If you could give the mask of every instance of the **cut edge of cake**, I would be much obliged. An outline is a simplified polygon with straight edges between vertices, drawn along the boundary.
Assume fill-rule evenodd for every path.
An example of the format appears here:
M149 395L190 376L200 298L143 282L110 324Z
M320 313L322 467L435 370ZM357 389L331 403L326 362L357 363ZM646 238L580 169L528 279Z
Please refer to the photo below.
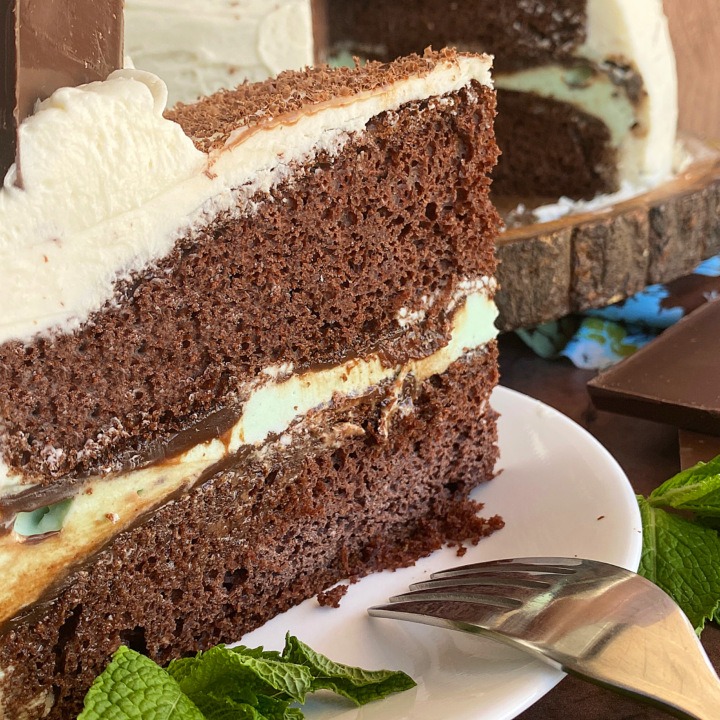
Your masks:
M3 710L32 717L68 712L120 642L136 647L161 660L232 639L344 577L407 564L446 541L477 540L503 525L499 518L481 519L468 495L477 484L492 479L497 452L495 415L488 400L497 380L493 247L500 221L488 198L490 172L498 156L491 127L495 109L488 58L445 52L353 69L311 69L218 95L163 117L164 86L146 73L117 74L105 84L58 91L27 124L20 141L28 150L28 175L23 190L8 180L0 196L0 217L9 217L0 252L29 283L11 287L12 302L0 308L6 334L0 338L0 413L5 457L0 562L6 601L0 653ZM57 127L73 127L58 157L77 161L63 179L60 164L33 165ZM51 292L51 313L42 311L19 333L15 305ZM41 290L31 280L46 264L57 282ZM59 196L77 201L48 229ZM74 191L85 168L98 197ZM85 303L61 309L80 285ZM169 409L196 402L195 410L181 417ZM204 370L197 379L183 375L194 361ZM258 335L265 321L280 335ZM147 387L146 367L158 375Z

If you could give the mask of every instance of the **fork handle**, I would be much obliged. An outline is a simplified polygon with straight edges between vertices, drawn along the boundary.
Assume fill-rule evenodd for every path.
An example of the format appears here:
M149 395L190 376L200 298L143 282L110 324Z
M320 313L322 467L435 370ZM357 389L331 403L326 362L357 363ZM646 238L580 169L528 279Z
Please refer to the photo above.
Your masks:
M627 687L614 684L582 672L575 668L562 667L564 671L569 674L642 703L656 708L682 720L718 720L720 716L720 687L715 679L710 683L706 683L701 697L682 697L682 706L676 696L666 698L656 694L646 694L638 692Z

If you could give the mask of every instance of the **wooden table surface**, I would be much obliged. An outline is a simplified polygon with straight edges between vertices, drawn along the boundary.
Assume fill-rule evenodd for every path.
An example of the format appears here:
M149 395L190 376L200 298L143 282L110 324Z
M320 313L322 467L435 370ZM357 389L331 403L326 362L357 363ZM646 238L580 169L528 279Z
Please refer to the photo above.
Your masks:
M536 356L513 334L501 336L500 348L501 384L536 398L564 413L588 430L610 451L624 469L636 491L645 495L680 470L677 432L672 428L646 421L633 419L594 410L586 390L586 383L595 373L574 368L568 360L546 361ZM555 689L519 717L525 720L662 720L666 715L569 676ZM720 629L709 625L703 633L702 640L715 667L720 669Z

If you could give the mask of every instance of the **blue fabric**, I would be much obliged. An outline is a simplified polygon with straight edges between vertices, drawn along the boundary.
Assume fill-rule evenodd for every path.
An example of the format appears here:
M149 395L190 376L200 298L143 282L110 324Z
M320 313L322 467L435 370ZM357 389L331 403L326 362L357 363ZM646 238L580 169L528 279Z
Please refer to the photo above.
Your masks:
M521 338L540 355L547 358L567 357L578 367L588 369L606 369L632 354L651 341L664 330L679 321L687 313L682 303L675 304L666 300L672 299L674 290L671 285L652 285L630 298L605 308L589 311L580 317L564 319L537 327L518 331ZM720 256L716 256L700 264L693 274L707 278L720 278ZM714 287L702 293L700 302L715 299L720 295L720 291Z

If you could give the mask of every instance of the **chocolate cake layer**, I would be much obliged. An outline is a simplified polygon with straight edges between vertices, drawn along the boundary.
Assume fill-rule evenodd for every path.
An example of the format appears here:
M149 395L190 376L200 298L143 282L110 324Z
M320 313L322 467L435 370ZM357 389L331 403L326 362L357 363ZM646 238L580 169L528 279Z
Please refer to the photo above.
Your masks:
M257 194L252 215L218 217L202 233L185 236L170 255L141 275L118 285L116 297L77 331L24 343L13 340L0 347L0 415L4 435L3 454L8 467L43 482L116 468L135 456L140 458L215 412L237 410L244 398L241 386L269 365L292 364L297 371L317 363L336 363L345 357L365 354L373 346L402 336L397 313L435 292L440 298L425 314L423 336L432 340L423 347L416 334L396 343L397 356L411 357L432 351L447 341L448 316L443 310L459 278L492 276L495 266L491 245L499 220L488 199L489 174L498 156L493 137L494 93L476 83L443 99L418 102L374 118L363 132L352 137L337 155L322 154L297 169L291 181L278 184L269 195ZM180 107L175 118L199 145L213 144L207 136L213 126L221 135L231 112L256 112L262 105L275 112L267 97L275 90L244 86L235 93L221 93L196 106ZM339 90L319 71L309 74L277 107L288 111L301 105L299 88L318 100ZM374 67L344 82L370 88L404 73L400 62L387 70Z
M499 89L497 95L501 111L495 126L497 141L503 152L493 176L493 194L498 197L530 198L567 197L574 199L591 198L600 193L613 193L618 187L617 151L612 145L609 129L600 119L579 110L571 104L527 93Z
M497 454L495 415L486 400L497 379L496 349L494 342L484 351L467 357L417 387L407 382L401 398L402 411L386 418L384 397L376 393L316 418L315 431L310 417L306 445L285 459L277 455L224 468L196 490L161 509L149 522L123 534L76 577L58 598L7 630L0 641L0 703L5 717L66 718L79 713L84 692L121 642L164 662L222 642L232 642L280 612L341 580L384 568L405 566L447 541L477 540L503 525L501 519L479 520L467 495L475 485L491 478Z
M585 41L586 0L531 0L527 2L515 2L491 0L458 0L440 5L434 0L396 0L390 3L380 0L327 0L326 12L329 40L328 55L344 50L366 57L387 61L422 50L427 47L452 47L495 54L495 68L502 72L568 58Z

